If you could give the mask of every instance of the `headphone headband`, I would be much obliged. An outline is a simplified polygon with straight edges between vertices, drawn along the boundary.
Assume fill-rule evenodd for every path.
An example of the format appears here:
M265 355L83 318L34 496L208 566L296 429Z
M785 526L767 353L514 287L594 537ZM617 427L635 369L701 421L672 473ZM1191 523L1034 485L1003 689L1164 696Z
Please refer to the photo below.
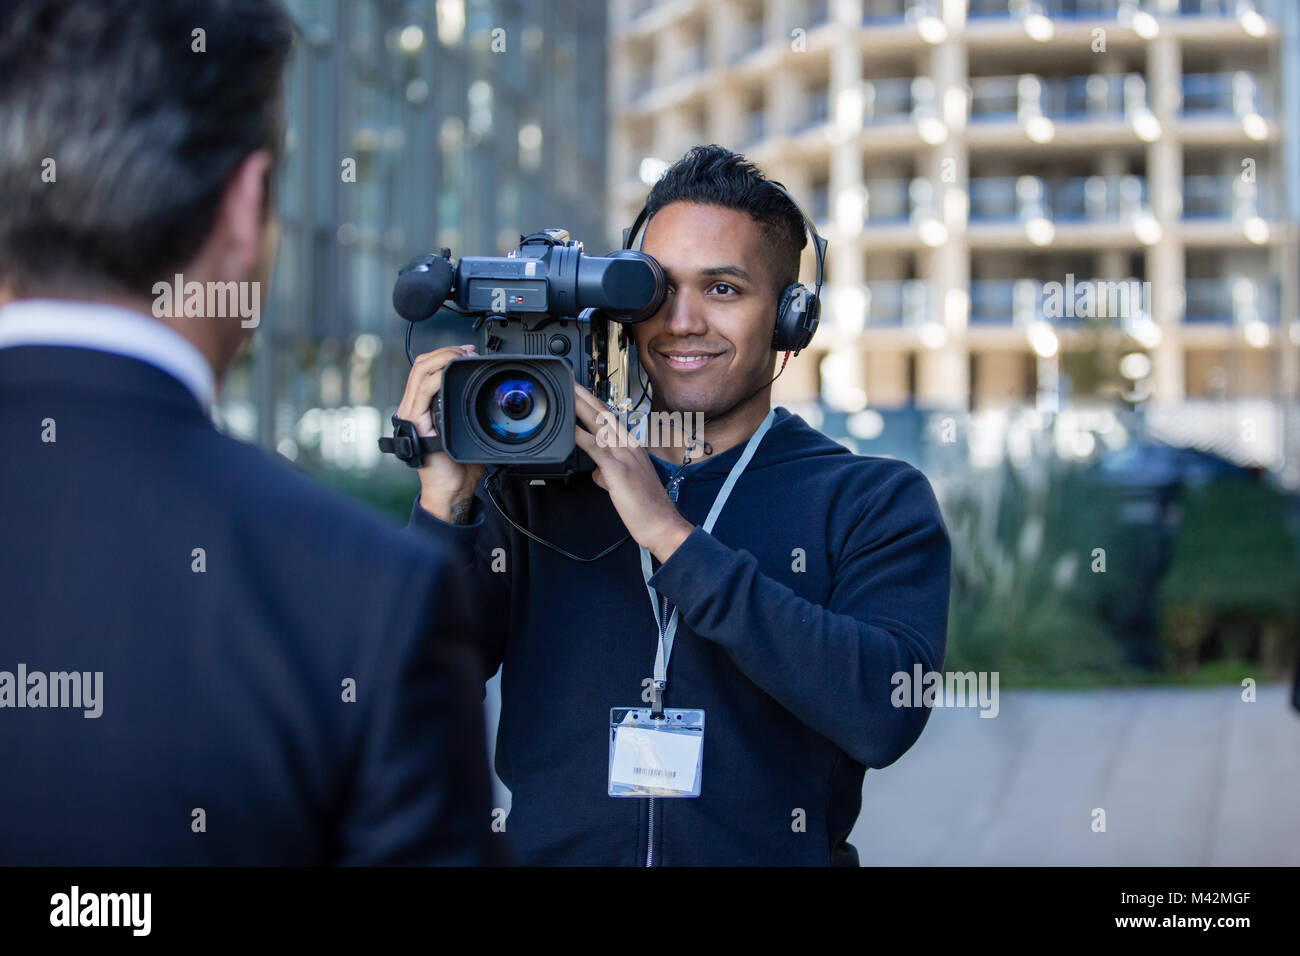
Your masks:
M781 182L769 179L764 181L779 191L791 204L799 214L809 235L813 241L816 260L816 278L814 295L819 298L823 281L825 253L828 243L817 231L811 219ZM648 203L643 205L631 226L623 229L623 249L630 249L638 234L648 217Z
M772 180L766 180L773 186L781 192L794 207L803 220L808 233L813 242L816 261L816 276L813 297L819 301L823 282L825 255L828 242L818 233L812 220L785 187L779 182Z

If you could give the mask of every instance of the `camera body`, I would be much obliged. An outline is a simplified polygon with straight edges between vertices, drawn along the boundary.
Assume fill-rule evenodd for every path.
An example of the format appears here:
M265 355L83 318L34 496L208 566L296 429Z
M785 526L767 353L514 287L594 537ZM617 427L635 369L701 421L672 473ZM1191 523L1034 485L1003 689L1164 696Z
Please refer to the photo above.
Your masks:
M565 478L595 466L574 443L575 415L573 385L576 381L617 412L630 406L634 358L626 326L654 315L664 299L663 270L653 258L635 250L620 250L607 257L590 257L562 229L550 229L521 238L520 248L505 257L463 257L454 264L448 252L417 257L400 274L394 289L394 307L409 322L424 320L442 308L474 317L474 330L481 333L480 356L456 358L446 366L433 413L442 448L456 462L501 466L506 477L537 479Z
M456 462L502 465L510 477L561 478L595 467L588 456L574 446L575 413L573 387L575 380L614 410L626 406L629 396L631 357L626 332L601 315L582 317L547 318L538 320L493 317L486 323L479 356L453 359L445 368L433 415L446 452Z

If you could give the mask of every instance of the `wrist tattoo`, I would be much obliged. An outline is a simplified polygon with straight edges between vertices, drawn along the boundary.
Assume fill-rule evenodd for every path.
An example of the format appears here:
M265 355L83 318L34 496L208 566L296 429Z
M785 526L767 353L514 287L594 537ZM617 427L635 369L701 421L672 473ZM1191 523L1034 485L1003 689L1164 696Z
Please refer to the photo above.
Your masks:
M452 503L450 511L451 523L457 525L464 525L470 523L470 517L472 509L473 498L468 498Z

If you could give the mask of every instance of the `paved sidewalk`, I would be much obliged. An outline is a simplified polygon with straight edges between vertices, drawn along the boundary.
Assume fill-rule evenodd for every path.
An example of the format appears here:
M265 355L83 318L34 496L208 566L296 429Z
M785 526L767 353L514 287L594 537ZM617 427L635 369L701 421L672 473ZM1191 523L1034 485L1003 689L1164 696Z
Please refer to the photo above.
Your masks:
M980 718L978 709L936 708L918 743L892 767L866 772L862 813L850 840L859 850L863 865L1090 865L1107 866L1300 865L1300 714L1289 706L1290 685L1259 686L1255 703L1243 703L1239 685L1205 688L1145 688L1080 691L1004 691L996 718ZM1093 808L1106 810L1106 832L1091 829Z

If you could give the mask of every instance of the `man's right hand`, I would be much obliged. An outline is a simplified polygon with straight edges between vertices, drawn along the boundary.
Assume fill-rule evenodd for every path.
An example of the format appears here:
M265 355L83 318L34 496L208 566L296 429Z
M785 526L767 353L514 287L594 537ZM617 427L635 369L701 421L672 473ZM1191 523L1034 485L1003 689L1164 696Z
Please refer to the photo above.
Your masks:
M422 507L435 517L452 524L467 523L474 489L486 469L481 465L468 465L455 462L444 452L425 454L423 465L418 470L421 486L420 502ZM417 356L411 369L403 396L398 408L398 417L413 422L420 437L436 435L432 411L433 402L441 387L443 370L453 359L477 355L475 345L443 347Z

